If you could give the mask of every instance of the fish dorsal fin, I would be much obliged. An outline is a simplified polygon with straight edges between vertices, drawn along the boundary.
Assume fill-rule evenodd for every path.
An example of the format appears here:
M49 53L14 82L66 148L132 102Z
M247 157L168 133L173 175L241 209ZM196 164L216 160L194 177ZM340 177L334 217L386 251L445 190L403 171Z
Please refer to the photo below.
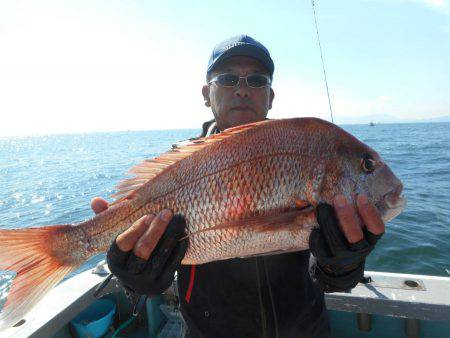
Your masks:
M261 121L227 129L223 132L206 137L187 141L181 143L173 146L171 150L153 159L146 159L133 167L128 172L129 174L136 175L132 178L126 179L120 182L116 187L119 191L111 196L117 199L111 204L115 204L126 199L130 199L135 194L137 190L149 181L177 162L192 155L194 153L205 148L214 143L224 140L231 136L253 128L258 125L268 121Z

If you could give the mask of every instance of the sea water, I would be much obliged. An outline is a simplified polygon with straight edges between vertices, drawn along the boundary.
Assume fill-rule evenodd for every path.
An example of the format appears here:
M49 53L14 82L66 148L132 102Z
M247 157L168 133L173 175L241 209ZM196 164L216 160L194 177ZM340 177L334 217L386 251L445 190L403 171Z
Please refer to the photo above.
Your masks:
M129 168L146 158L152 158L169 149L174 142L198 135L199 130L172 130L168 131L142 131L0 138L0 228L10 228L75 223L91 217L90 200L96 196L108 197L115 191L114 186L122 179ZM386 232L368 259L366 268L370 270L448 276L450 272L450 123L409 124L349 125L344 128L380 153L394 172L404 182L404 193L407 199L407 208L399 217L388 223ZM84 268L95 264L95 260L91 260Z

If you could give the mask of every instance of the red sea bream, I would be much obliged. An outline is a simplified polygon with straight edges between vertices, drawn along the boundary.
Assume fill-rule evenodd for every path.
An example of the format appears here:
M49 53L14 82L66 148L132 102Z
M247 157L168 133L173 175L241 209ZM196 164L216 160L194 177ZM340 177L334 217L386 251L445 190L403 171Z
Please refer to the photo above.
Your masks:
M0 315L0 326L4 328L15 324L43 295L66 275L95 254L106 251L114 238L142 216L166 208L186 216L188 249L181 264L199 264L236 257L304 250L308 249L309 234L316 225L315 208L320 201L330 203L336 194L343 194L352 202L357 194L365 194L376 206L384 221L394 218L403 210L402 184L376 152L336 125L314 118L297 118L281 120L269 120L229 129L219 134L187 143L151 160L146 160L130 170L136 176L120 183L117 199L110 208L89 220L73 225L59 225L13 230L0 230L0 270L13 271L16 275Z

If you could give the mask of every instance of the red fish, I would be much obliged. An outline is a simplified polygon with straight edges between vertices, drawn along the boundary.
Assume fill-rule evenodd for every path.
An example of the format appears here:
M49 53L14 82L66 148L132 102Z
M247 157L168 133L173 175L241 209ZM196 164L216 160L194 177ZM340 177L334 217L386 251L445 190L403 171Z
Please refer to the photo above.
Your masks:
M320 201L330 203L336 194L343 194L352 202L357 194L365 194L375 205L384 221L394 218L404 209L405 201L401 195L402 184L376 152L336 125L314 118L297 118L293 119L263 121L229 129L219 134L188 143L153 159L144 161L130 170L136 177L123 181L119 186L118 198L110 208L89 220L75 225L59 225L13 230L0 230L0 269L16 272L16 276L0 315L0 328L14 325L51 288L65 276L95 254L106 251L113 239L144 215L167 208L186 217L188 249L181 264L200 264L212 261L263 254L296 251L308 249L309 234L316 225L315 208Z

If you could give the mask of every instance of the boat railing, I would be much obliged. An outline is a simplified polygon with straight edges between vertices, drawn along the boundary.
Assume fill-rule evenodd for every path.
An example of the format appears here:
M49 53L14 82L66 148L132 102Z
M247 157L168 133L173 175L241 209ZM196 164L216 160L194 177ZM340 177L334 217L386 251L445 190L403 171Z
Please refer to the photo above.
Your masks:
M355 313L361 330L370 325L371 315L380 315L406 318L405 327L413 330L418 325L418 321L424 320L450 322L450 277L442 277L419 275L366 271L364 281L348 292L326 294L326 305L329 310ZM105 277L87 270L59 284L14 327L7 329L1 333L3 337L50 337L63 328L73 318L80 312L96 300L93 292ZM113 280L103 291L103 294L122 291Z

